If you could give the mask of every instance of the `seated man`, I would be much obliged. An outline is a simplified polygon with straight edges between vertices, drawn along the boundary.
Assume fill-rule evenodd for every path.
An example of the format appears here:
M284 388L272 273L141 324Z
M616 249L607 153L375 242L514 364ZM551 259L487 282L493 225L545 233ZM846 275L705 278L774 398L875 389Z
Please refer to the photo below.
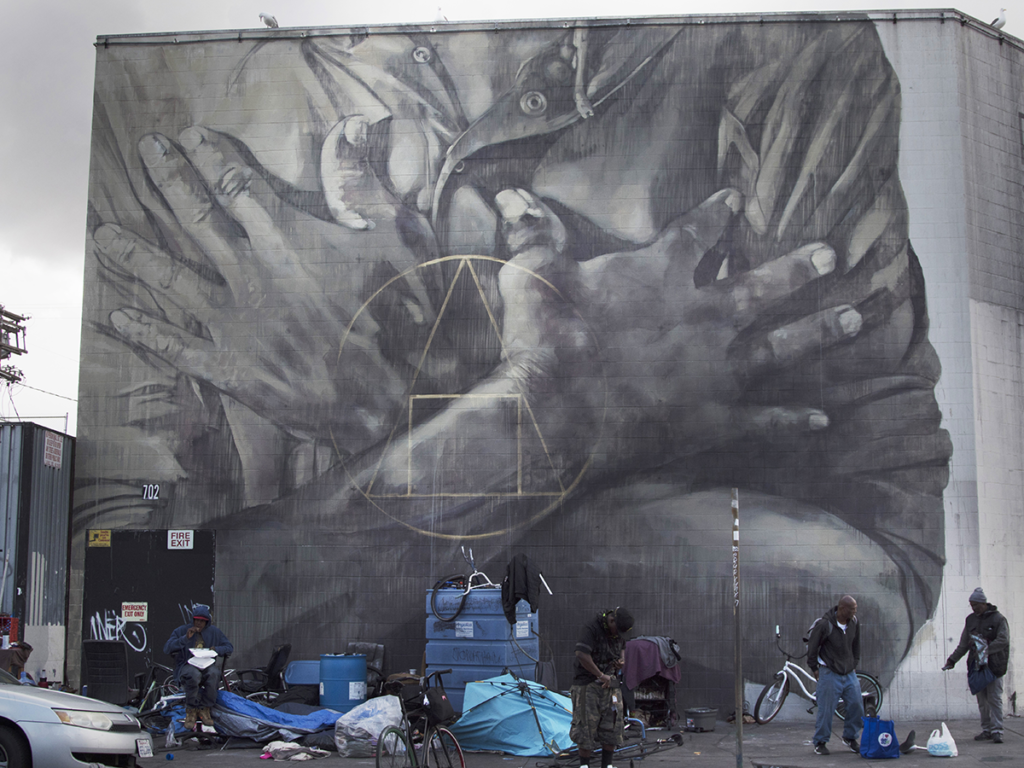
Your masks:
M193 624L183 624L174 630L164 647L165 654L176 656L175 680L181 684L186 694L186 716L184 725L187 730L194 729L198 715L204 725L214 726L211 709L216 702L218 683L222 672L223 657L233 652L233 646L221 630L212 624L209 605L195 604L192 612ZM201 649L212 649L217 655L214 661L205 664L208 660L192 652Z
M11 673L16 677L20 677L24 670L26 662L33 650L32 646L26 642L18 642L16 641L11 643L9 648L0 650L0 668Z

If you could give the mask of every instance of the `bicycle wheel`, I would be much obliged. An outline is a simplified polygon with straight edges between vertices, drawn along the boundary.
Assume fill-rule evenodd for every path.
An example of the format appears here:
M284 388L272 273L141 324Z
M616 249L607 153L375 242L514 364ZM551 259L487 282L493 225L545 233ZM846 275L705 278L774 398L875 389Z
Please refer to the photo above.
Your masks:
M395 726L388 726L383 730L378 738L376 752L376 768L402 768L407 765L412 765L412 758L406 736L402 730Z
M441 621L447 622L452 621L460 614L465 604L467 593L466 588L468 584L465 574L453 574L447 576L435 583L431 596L431 610L434 616ZM463 591L457 607L450 615L443 614L438 605L439 590L451 588L459 589ZM441 607L450 611L451 605Z
M424 761L427 768L465 768L464 756L460 745L452 732L446 728L440 726L432 729L428 734L427 747L424 752Z
M262 706L271 707L274 701L279 695L279 693L274 691L265 690L263 691L256 691L245 696L246 699Z
M760 724L765 724L773 720L780 710L790 690L789 677L779 672L773 682L765 686L757 699L754 712L755 720Z
M880 710L883 698L882 688L878 681L869 674L858 672L857 677L860 684L862 697L864 714L875 716ZM842 720L846 720L846 703L840 698L834 713Z

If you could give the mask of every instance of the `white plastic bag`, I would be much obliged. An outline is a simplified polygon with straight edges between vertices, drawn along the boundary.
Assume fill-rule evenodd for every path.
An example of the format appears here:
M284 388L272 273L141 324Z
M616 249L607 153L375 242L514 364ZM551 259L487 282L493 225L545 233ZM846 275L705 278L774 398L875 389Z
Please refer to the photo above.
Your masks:
M341 757L372 757L375 753L374 742L386 726L400 726L402 722L401 703L396 696L388 695L369 699L343 715L335 723L335 744Z
M954 757L958 756L958 752L956 744L945 723L943 722L940 729L935 729L931 734L927 744L927 748L930 755L942 757Z

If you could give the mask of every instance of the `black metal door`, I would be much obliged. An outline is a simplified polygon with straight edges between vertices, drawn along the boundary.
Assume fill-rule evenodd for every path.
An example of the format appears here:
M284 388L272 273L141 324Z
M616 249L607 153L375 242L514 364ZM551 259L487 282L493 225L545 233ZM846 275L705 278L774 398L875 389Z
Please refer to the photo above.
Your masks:
M147 671L152 660L172 667L172 658L163 654L163 646L174 628L191 621L190 610L195 603L211 604L216 622L213 589L215 569L215 538L213 530L196 530L183 533L164 530L148 531L116 531L89 531L85 563L83 639L122 640L128 644L128 666L130 676Z

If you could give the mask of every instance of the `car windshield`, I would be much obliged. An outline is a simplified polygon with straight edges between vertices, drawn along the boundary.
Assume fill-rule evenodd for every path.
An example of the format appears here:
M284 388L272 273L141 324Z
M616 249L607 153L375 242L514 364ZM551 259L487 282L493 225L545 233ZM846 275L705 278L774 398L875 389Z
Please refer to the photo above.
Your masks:
M0 669L0 684L20 685L19 680L7 671Z

